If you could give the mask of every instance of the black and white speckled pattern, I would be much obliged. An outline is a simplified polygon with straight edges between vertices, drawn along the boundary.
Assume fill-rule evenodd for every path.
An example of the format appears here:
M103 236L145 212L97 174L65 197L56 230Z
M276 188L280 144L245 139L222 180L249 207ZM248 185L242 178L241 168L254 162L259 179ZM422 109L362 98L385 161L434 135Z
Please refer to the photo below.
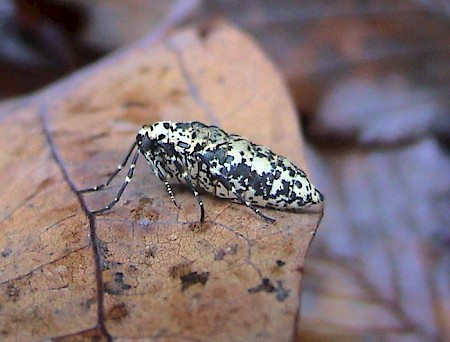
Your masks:
M189 185L201 206L203 219L203 205L196 189L202 189L221 198L232 199L245 204L266 220L273 220L260 212L256 207L268 207L284 210L289 209L294 210L323 202L323 196L310 182L305 173L287 159L274 153L266 148L252 143L244 138L237 135L227 133L215 126L210 126L197 122L176 123L167 121L163 121L142 127L135 139L140 152L151 166L155 174L165 183L173 201L175 202L168 182L174 178Z

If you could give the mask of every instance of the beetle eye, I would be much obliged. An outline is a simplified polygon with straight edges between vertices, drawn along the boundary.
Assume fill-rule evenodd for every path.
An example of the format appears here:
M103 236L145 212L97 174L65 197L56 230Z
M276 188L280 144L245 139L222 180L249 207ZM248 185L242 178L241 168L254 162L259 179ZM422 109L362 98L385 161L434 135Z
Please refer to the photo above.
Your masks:
M136 139L138 143L138 144L143 151L148 151L153 149L154 143L152 139L148 138L148 136L146 135L138 135Z

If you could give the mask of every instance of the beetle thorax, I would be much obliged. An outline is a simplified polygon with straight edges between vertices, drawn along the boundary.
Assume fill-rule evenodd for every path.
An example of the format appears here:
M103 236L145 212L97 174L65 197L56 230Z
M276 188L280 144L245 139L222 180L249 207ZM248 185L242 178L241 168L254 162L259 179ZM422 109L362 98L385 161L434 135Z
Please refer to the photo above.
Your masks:
M151 140L155 140L163 142L168 142L168 138L169 138L173 129L172 124L173 126L172 122L168 121L161 121L155 123L151 125L146 125L142 127L139 131L138 135L145 136L149 138Z

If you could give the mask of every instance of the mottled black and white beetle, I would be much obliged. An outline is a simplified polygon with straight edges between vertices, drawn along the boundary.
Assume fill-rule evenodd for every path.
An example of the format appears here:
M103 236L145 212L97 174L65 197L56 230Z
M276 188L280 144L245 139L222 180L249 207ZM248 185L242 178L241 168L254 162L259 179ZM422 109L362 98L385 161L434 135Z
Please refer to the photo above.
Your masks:
M115 198L105 207L92 213L99 214L112 208L119 200L127 185L131 181L139 154L143 155L155 173L164 184L174 204L179 207L175 200L169 181L175 179L186 184L196 198L201 210L200 221L204 221L204 205L197 190L201 189L218 197L230 199L244 204L265 220L272 222L275 220L263 214L257 207L269 207L282 210L296 210L323 202L323 196L310 182L305 173L284 157L277 155L268 149L252 143L240 136L227 133L215 126L210 126L197 122L179 122L162 121L143 126L139 131L134 142L123 161L105 183L88 189L80 190L82 193L100 190L107 186L125 165L137 146L125 180Z

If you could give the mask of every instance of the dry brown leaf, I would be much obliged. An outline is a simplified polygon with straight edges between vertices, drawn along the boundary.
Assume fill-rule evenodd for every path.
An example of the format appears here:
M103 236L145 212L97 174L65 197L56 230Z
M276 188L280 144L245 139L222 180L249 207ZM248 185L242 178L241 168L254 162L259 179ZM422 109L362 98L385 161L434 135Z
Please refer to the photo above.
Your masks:
M165 340L290 340L294 336L298 322L300 283L306 253L321 215L269 211L277 220L276 224L266 224L244 206L204 195L207 223L198 224L199 210L191 194L179 186L174 188L181 210L173 206L162 185L142 160L138 164L135 177L117 206L105 215L94 217L88 211L102 207L114 196L123 178L114 183L110 189L99 194L77 195L76 190L100 183L122 158L140 126L162 119L178 121L196 120L219 125L229 131L242 134L254 141L268 146L304 167L298 123L281 77L249 38L223 24L208 31L184 30L154 45L155 36L137 46L81 72L22 103L0 107L0 139L3 152L0 161L0 182L2 189L0 200L0 299L0 335L2 339L19 340L58 338L73 339L116 338L120 339L141 338Z

